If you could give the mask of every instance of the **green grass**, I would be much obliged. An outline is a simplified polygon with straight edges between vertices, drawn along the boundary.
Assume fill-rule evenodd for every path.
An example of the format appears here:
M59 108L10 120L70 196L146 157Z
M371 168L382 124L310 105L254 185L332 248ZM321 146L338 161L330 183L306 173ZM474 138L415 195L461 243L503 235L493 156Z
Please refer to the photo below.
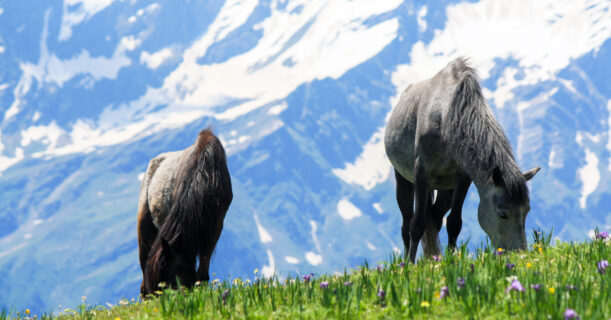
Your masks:
M52 318L65 319L213 319L225 318L248 319L316 319L339 318L346 319L363 318L384 319L389 318L504 319L508 318L525 319L563 319L567 308L574 309L582 319L611 319L611 267L601 274L597 265L601 260L611 260L611 241L595 240L584 243L557 243L553 246L549 245L550 236L545 237L535 236L535 243L528 251L497 254L491 249L479 249L470 254L464 245L454 252L447 252L439 262L432 259L420 260L417 265L406 263L402 257L394 256L372 268L366 265L339 275L316 275L309 281L296 277L247 280L239 279L202 285L190 290L164 290L159 296L143 301L129 302L110 308L89 305L84 303L75 310L68 310ZM517 277L525 291L506 291ZM443 286L447 286L448 296L439 298ZM458 278L465 278L463 287L459 289ZM328 288L320 288L323 281L328 283ZM28 318L22 311L17 317ZM541 285L538 291L531 285ZM10 317L5 312L0 319ZM514 268L508 268L508 263L514 264Z

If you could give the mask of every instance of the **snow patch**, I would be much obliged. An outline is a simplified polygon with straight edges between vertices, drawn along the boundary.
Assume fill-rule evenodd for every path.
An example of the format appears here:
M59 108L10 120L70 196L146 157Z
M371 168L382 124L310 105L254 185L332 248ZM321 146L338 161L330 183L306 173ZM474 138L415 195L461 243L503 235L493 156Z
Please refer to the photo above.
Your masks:
M422 8L418 11L417 18L417 22L419 31L422 32L426 31L427 27L427 23L425 19L425 18L427 14L427 6L425 5L421 7Z
M297 264L299 263L299 259L296 258L291 256L285 256L285 261L290 264Z
M269 263L269 265L263 266L261 272L264 277L268 278L272 277L275 273L276 269L274 257L272 252L269 248L267 252Z
M333 169L332 172L346 183L353 183L361 186L366 190L371 190L378 184L387 180L389 176L391 165L386 155L383 139L384 139L384 127L380 127L373 135L365 145L362 152L353 163L345 163L344 169Z
M145 51L142 52L140 58L140 63L145 64L149 69L155 70L166 62L173 57L173 51L169 48L165 48L156 52L152 53Z
M376 211L380 214L383 214L384 212L383 208L382 208L380 203L375 203L372 205Z
M305 257L305 258L308 262L310 264L314 266L318 265L323 262L323 257L320 255L313 252L306 252Z
M588 149L585 149L586 157L585 155L586 165L578 169L578 174L582 182L581 195L579 202L582 209L586 209L586 201L588 196L595 191L600 181L600 173L598 169L599 160L595 153Z
M271 236L268 231L264 229L260 222L257 214L254 214L254 218L257 228L260 237L260 241L263 243L269 243L273 241L272 237Z
M338 214L345 220L351 220L358 217L362 216L362 212L355 205L351 203L348 199L344 198L338 202L337 207Z
M72 31L73 27L88 20L93 16L107 7L112 4L115 0L65 0L63 3L63 10L62 19L58 41L67 41L72 35Z

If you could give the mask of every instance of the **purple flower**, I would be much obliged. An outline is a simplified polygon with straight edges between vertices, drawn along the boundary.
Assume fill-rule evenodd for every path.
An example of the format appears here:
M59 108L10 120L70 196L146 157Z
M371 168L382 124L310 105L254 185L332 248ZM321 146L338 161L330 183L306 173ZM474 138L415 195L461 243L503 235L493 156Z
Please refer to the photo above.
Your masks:
M577 291L578 289L579 288L573 285L567 285L566 288L568 290L570 290Z
M224 305L226 300L226 299L228 295L230 292L229 288L228 290L227 288L222 294L222 301Z
M564 314L565 320L568 319L579 319L579 318L575 310L568 308L567 307Z
M519 280L513 280L511 284L507 289L506 292L510 292L510 291L514 290L522 292L526 291L525 290L521 283L520 284Z
M501 256L504 254L505 250L502 248L498 248L495 252L494 250L494 255Z
M535 290L535 291L539 291L540 290L542 285L540 284L532 284L529 286Z
M605 231L601 232L596 234L596 239L604 240L609 237L609 234Z
M327 281L322 281L320 284L320 288L323 289L324 289L328 288L329 284Z
M441 300L447 296L449 295L449 290L447 286L443 286L440 291L440 295L439 298Z
M440 261L442 260L441 256L435 255L433 255L432 258L434 261Z
M609 264L607 260L602 260L597 263L598 268L598 271L602 274L606 273L605 272L605 270L609 265Z
M378 271L383 271L384 269L384 265L378 265L377 267Z
M348 281L344 282L344 285L347 286L351 286L352 284L352 282Z
M302 276L302 278L305 282L309 282L312 278L315 275L311 273L311 274L306 275Z
M510 270L514 268L515 266L515 264L511 263L507 263L506 266L506 268Z
M405 262L402 262L398 265L401 267L405 267Z
M473 274L474 271L474 265L472 262L470 265L470 269Z
M458 289L462 289L464 286L466 281L465 278L460 277L458 278L457 279L457 283Z
M379 296L381 300L384 300L386 293L384 290L380 289L379 290L377 294L378 298Z

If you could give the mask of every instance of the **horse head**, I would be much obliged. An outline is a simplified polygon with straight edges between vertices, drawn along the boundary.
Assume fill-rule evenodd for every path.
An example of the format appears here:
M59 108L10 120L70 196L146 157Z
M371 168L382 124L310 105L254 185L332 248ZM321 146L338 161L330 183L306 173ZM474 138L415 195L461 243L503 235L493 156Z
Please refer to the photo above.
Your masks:
M491 182L482 186L478 186L478 190L480 198L480 202L478 210L478 218L480 225L489 237L495 247L512 250L513 249L526 249L525 219L530 209L527 193L521 201L517 201L511 197L507 190L503 177L498 167L492 171ZM531 179L540 170L540 166L522 174L523 183Z
M155 293L160 288L159 284L164 283L171 288L177 288L179 284L182 286L190 288L195 284L197 275L194 262L192 263L176 250L172 246L166 239L159 237L159 243L154 244L145 269L143 285L140 292L144 296Z

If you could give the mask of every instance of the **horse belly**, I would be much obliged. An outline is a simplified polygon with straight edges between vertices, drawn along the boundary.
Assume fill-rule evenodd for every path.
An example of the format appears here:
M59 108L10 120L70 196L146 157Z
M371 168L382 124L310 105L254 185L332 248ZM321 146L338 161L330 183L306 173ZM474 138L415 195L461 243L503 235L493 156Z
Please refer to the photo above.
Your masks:
M148 187L148 198L149 206L153 220L154 225L159 229L163 224L167 216L172 205L172 197L174 188L175 176L179 162L179 156L181 152L173 152L160 155L165 157L154 174Z

